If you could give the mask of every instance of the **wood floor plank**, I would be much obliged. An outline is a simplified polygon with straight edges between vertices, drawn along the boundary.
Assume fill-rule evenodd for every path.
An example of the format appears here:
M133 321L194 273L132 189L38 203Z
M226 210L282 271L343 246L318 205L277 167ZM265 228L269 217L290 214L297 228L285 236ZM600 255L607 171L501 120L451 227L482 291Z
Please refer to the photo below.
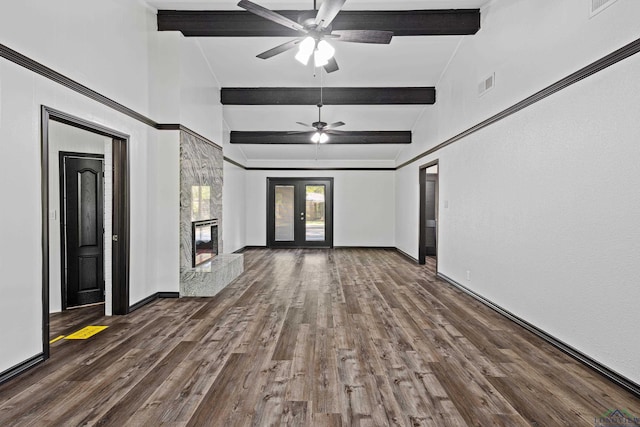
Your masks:
M245 354L233 353L229 358L201 402L197 409L186 425L194 427L208 425L216 420L223 419L226 412L230 410L229 406L232 402L235 391L239 390L243 381L244 373L251 363L251 357Z
M338 397L340 389L338 379L334 330L332 329L318 328L316 333L314 373L314 377L313 404L314 410L320 413L340 413Z
M113 406L97 421L95 425L100 426L122 426L131 418L142 405L142 404L166 379L176 367L183 362L196 345L192 342L180 342L154 368L152 372L149 373L128 392L118 403Z
M303 310L295 307L290 307L288 311L279 336L272 360L292 360L298 333L303 316Z
M274 425L299 426L593 426L595 418L609 409L620 408L639 417L640 400L545 342L436 277L434 259L428 259L425 267L410 262L395 251L363 248L336 249L252 249L245 251L245 273L213 298L159 299L126 316L103 317L95 307L83 318L81 310L54 316L52 331L69 331L89 321L110 326L106 330L86 341L58 341L51 346L51 359L0 387L0 426L103 425L220 426L231 427Z
M288 383L290 377L291 365L291 360L273 360L268 370L269 374L267 378L266 385L261 394L254 409L254 415L251 425L257 427L273 425L279 425L282 417L285 411L285 396Z
M308 406L308 401L288 401L283 404L283 408L282 410L283 414L280 420L280 426L302 427L310 425Z

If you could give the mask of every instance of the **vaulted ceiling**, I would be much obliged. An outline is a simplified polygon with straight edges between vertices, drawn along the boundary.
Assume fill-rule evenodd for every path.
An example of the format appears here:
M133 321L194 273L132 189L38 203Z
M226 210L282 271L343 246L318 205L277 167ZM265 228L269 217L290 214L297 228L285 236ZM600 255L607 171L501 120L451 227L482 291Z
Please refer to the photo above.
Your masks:
M348 0L333 22L334 29L370 29L395 31L391 44L332 43L340 70L328 74L320 68L300 64L294 58L297 48L265 60L255 56L298 36L293 31L254 15L237 6L237 0L220 0L204 2L148 0L149 4L158 9L158 30L163 31L181 31L186 37L196 37L222 89L221 96L224 118L231 132L231 143L240 148L247 162L274 161L372 161L393 163L399 154L411 141L411 132L425 110L438 101L437 84L462 38L471 37L480 29L480 8L489 0L426 0L416 1ZM329 123L341 121L347 124L339 128L345 135L332 135L329 143L317 146L309 141L310 134L289 134L295 131L306 131L298 122L311 123L317 121L321 85L323 89L322 121ZM257 4L280 13L296 21L299 15L315 16L313 0L254 0ZM318 0L316 6L320 8L323 0Z

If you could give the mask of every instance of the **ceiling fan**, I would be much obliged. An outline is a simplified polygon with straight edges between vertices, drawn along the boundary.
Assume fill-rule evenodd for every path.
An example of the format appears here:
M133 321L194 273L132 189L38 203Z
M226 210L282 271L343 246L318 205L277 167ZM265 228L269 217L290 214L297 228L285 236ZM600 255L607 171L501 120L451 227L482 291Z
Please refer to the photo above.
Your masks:
M256 56L262 59L267 59L298 46L299 48L295 58L305 66L313 54L316 68L322 66L328 74L339 69L334 57L335 49L328 43L327 39L337 41L359 43L389 44L393 35L393 31L369 30L346 30L332 31L332 22L340 11L346 0L324 0L319 9L315 18L305 20L301 23L296 22L280 14L265 8L248 0L241 0L237 5L248 11L276 23L300 32L300 37L275 47Z
M341 131L335 131L335 128L346 125L341 121L336 122L329 124L322 121L321 116L321 109L323 105L321 104L317 104L318 110L318 121L308 124L301 122L295 122L298 124L308 128L314 129L315 133L311 137L311 141L315 143L326 143L329 139L329 134L337 134Z

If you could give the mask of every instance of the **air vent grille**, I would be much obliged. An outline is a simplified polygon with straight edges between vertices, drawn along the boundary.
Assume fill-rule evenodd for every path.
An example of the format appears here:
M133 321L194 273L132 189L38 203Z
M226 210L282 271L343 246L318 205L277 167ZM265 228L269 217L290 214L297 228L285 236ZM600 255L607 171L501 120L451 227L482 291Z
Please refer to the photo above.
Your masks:
M596 15L617 1L618 0L588 0L590 4L590 16L592 17Z
M478 85L478 94L481 96L491 89L495 86L495 74L491 74L491 75L481 80L481 81Z

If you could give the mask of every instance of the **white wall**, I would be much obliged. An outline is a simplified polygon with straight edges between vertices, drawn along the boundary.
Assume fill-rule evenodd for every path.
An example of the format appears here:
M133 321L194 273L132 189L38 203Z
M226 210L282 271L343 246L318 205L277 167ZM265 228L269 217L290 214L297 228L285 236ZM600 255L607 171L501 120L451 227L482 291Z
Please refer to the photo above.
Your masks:
M441 201L447 199L450 207L441 215L439 267L443 273L632 379L640 383L640 339L637 333L637 302L640 298L636 265L639 258L640 178L638 171L640 148L637 137L640 133L637 77L640 73L640 58L633 58L471 137L442 154ZM472 281L465 281L466 271L470 271ZM622 351L613 343L624 343Z
M0 158L0 193L3 200L11 200L16 209L2 209L0 231L3 243L0 247L0 291L3 296L0 303L0 338L4 344L0 357L0 370L4 370L42 351L41 330L41 292L42 284L41 262L40 137L40 105L46 105L79 117L102 124L130 135L131 189L131 243L132 247L131 286L133 296L140 285L146 286L146 260L141 249L147 246L146 218L147 168L147 148L155 141L157 130L150 134L147 126L114 111L5 60L0 60L0 84L2 88L2 113L0 120ZM32 254L32 258L23 255Z
M395 207L396 211L395 222L395 246L407 254L417 259L418 255L419 227L419 203L418 168L413 166L403 168L396 171L395 178ZM420 164L426 164L426 162Z
M138 300L131 299L134 303L157 291L164 292L178 292L179 288L180 210L180 131L164 131L159 134L156 143L148 148L149 161L152 166L150 181L151 189L148 194L148 205L152 208L148 220L148 235L151 243L147 253L148 270L151 275L151 284L155 285L155 289L145 295L144 292L140 292Z
M475 35L465 37L446 71L437 85L437 103L426 107L422 118L413 128L413 142L398 157L398 165L463 131L621 47L639 37L636 17L640 15L640 1L619 1L589 20L588 0L495 0L481 10L481 30ZM482 96L478 95L477 83L491 73L495 73L495 87Z
M178 132L158 131L4 59L0 59L0 198L11 203L11 208L0 209L0 340L3 349L0 353L0 373L42 352L42 294L40 154L40 107L44 105L129 135L131 239L130 305L159 291L178 291L178 212L179 207L178 174ZM198 47L192 41L158 34L155 28L155 12L137 1L117 0L106 2L87 2L76 0L55 3L27 0L6 5L0 15L0 42L138 112L148 116L156 113L169 123L183 123L212 140L220 139L222 116L210 90L217 85L204 60L197 57ZM149 108L151 98L176 101L178 108ZM163 56L162 40L168 40L168 51L178 46L179 66L173 56ZM158 70L163 70L166 64L168 71L157 78L149 78ZM194 91L199 88L207 91L207 97L196 97ZM176 91L174 87L187 82L188 86ZM194 61L193 74L189 63Z
M245 172L243 169L225 161L223 165L223 174L224 180L222 198L223 216L223 247L225 253L231 253L246 246L246 197Z
M180 92L180 123L208 138L219 145L223 144L222 104L220 102L220 86L215 77L201 50L199 43L196 38L186 38L180 35L180 53L181 57L180 66L180 78L179 82Z
M418 206L418 166L439 158L439 271L630 379L640 384L640 340L636 331L636 304L640 297L635 265L640 257L638 218L640 214L638 162L640 151L637 137L640 133L637 77L640 73L640 57L636 55L396 172L397 247L417 257ZM631 41L640 37L640 31L632 18L640 14L640 3L620 1L589 21L582 1L545 1L491 2L479 36L465 40L438 87L438 102L416 127L417 145L400 155L400 162L474 124ZM496 88L478 99L474 82L492 69L496 72ZM400 214L401 206L411 206L409 214ZM438 125L434 134L426 134L430 125Z
M246 237L248 246L266 246L266 182L267 177L334 177L334 246L357 246L390 247L394 246L394 235L395 215L394 202L395 198L394 171L262 171L254 170L246 172Z
M155 13L138 1L122 0L87 2L83 0L67 0L63 2L50 2L39 0L25 0L17 2L4 2L0 19L0 42L5 45L143 114L148 114L148 77L149 73L148 36L155 33L156 23Z
M105 145L110 142L109 138L67 125L52 121L49 125L49 214L49 279L50 291L49 312L61 312L62 302L61 230L60 232L61 216L60 201L59 152L63 151L76 153L105 154ZM111 204L111 199L105 198L105 204ZM110 209L105 206L105 210Z

